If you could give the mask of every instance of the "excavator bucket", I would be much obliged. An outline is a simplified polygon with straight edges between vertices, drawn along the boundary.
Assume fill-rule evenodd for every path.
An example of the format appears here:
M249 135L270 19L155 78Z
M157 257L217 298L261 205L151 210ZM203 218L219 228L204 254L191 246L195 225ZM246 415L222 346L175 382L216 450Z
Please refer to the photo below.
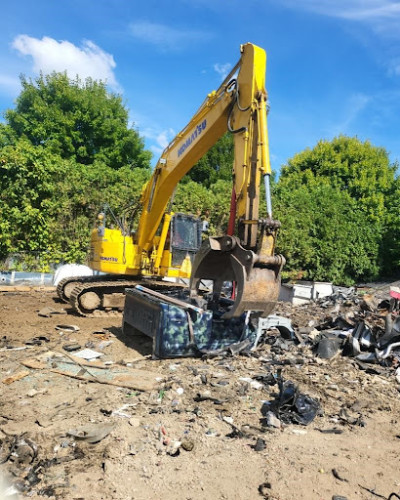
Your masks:
M278 299L280 288L280 273L285 259L281 256L259 256L252 251L244 249L240 244L240 240L234 236L224 236L210 239L204 241L202 246L197 254L193 265L190 286L191 297L197 297L202 280L213 280L213 302L218 304L224 282L235 282L235 297L232 307L224 314L223 318L237 317L246 311L259 312L263 318L268 316L273 310Z

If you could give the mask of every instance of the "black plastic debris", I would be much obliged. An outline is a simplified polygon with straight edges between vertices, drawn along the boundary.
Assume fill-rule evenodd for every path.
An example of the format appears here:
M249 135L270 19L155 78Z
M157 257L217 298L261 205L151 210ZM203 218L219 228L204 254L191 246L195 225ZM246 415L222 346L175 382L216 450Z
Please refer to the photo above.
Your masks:
M344 356L353 357L363 370L366 364L377 364L384 367L396 367L400 360L400 291L395 293L391 290L390 294L391 300L380 301L372 295L364 295L363 298L350 295L346 297L340 295L327 298L324 303L325 308L331 307L322 321L316 326L316 330L320 332L318 336L310 337L315 352L321 359L332 359L339 353Z
M333 468L332 471L333 476L340 481L345 482L349 482L347 481L349 480L342 476L342 474L336 468Z
M371 331L364 321L360 321L356 326L351 334L348 338L348 344L347 348L351 355L358 356L363 348L368 349L375 346L376 340Z
M265 482L261 484L260 484L258 488L258 491L261 496L262 497L268 500L268 499L272 498L270 496L270 491L271 493L272 486L270 482Z
M271 409L281 421L286 424L292 424L309 425L314 419L320 411L320 405L318 401L310 396L300 392L297 386L290 380L285 381L279 378L278 383L280 391L276 399L272 402L264 403L262 410L263 415L267 415Z
M76 343L71 343L63 345L63 349L68 352L73 352L78 350L82 348L81 347L80 344Z
M26 341L25 344L26 345L35 346L33 345L41 346L42 344L42 342L50 342L50 339L46 336L36 336L38 337L34 337Z
M331 359L337 355L340 351L343 343L342 339L338 337L323 337L319 342L317 348L317 353L320 358L325 359Z
M261 373L253 376L252 378L255 380L262 382L264 385L269 386L273 386L277 384L277 378L273 373L269 372L267 373Z
M385 322L385 331L383 335L379 338L378 343L378 347L381 349L387 348L390 344L400 342L400 317L398 316L393 317L390 313L386 315Z
M260 452L265 450L266 448L266 444L265 440L261 438L257 438L255 445L253 447L255 451Z
M271 352L272 352L279 355L286 353L285 352L289 351L293 342L290 341L282 338L283 337L271 337Z

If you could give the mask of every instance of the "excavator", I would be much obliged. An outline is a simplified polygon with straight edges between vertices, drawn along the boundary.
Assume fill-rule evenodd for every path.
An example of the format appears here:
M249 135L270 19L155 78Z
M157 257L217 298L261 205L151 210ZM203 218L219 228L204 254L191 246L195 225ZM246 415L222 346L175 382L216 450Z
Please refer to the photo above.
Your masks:
M164 278L190 278L190 296L194 299L199 292L201 283L208 279L212 284L213 300L218 301L225 282L233 283L234 301L224 317L240 316L244 311L257 311L264 317L271 313L278 298L280 287L280 273L285 261L284 257L275 254L276 237L281 223L273 219L270 186L271 171L267 127L267 93L265 88L266 52L255 44L247 43L240 47L240 59L218 89L210 93L184 129L174 138L161 155L148 182L143 189L140 202L141 212L136 231L129 234L125 227L107 228L103 213L99 217L98 227L92 230L90 268L107 274L83 278L67 278L61 281L57 291L61 300L68 301L79 315L90 315L99 310L106 311L123 308L125 289L143 283L150 288L162 290L173 285ZM214 144L227 132L233 134L234 145L233 183L228 234L202 240L200 220L192 215L171 212L173 195L179 181ZM259 219L260 187L264 180L267 218Z

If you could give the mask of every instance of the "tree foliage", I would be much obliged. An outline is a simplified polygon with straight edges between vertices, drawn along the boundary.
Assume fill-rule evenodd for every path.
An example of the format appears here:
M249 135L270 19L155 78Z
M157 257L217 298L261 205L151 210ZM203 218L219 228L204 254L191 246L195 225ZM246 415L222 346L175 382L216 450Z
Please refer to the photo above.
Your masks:
M27 255L41 255L42 264L60 259L67 261L83 261L87 254L90 232L98 212L105 202L112 206L116 215L121 215L125 208L137 203L144 183L150 176L150 152L145 150L143 141L137 131L128 127L128 112L119 96L108 93L105 84L88 79L83 83L78 79L69 80L65 74L55 73L47 76L42 75L33 82L22 78L22 89L14 109L5 111L6 122L0 125L0 258L4 259L8 254L21 252Z
M142 187L151 174L149 170L126 166L116 170L101 162L86 166L51 153L42 146L34 146L24 139L17 142L16 146L7 146L0 151L0 257L5 257L12 253L36 254L40 256L42 265L59 260L70 262L84 261L87 255L91 228L95 222L97 214L106 203L112 207L116 216L124 216L124 211L138 204Z
M58 187L65 177L67 170L65 163L58 157L50 157L42 147L34 147L26 139L17 142L16 147L8 146L3 148L0 154L0 254L4 256L11 252L25 251L30 252L36 252L51 245L51 234L47 212L52 210L52 206L57 203Z
M179 211L196 215L209 219L210 225L210 234L220 234L225 231L228 223L232 185L232 181L218 180L208 188L190 179L189 181L179 184L174 200L173 209L177 212Z
M308 149L294 156L283 168L276 190L276 211L283 224L278 246L288 259L287 270L293 274L319 280L331 280L337 283L346 283L375 278L383 272L391 272L393 267L388 259L388 246L382 244L395 219L390 213L399 193L395 165L391 165L386 150L354 138L341 136L331 141L321 141L312 149Z
M34 81L21 77L22 91L17 99L15 109L6 110L5 116L8 127L8 134L2 134L4 140L11 142L16 139L25 138L34 146L42 146L51 153L66 159L72 159L84 165L92 164L96 160L102 161L116 169L126 165L149 167L150 153L144 150L144 144L137 131L128 127L128 111L123 104L120 96L107 92L105 84L88 78L83 83L78 77L71 81L65 73L53 73L49 75L41 75Z
M210 148L191 170L188 174L188 177L194 181L208 188L214 184L217 180L222 180L231 181L232 177L232 170L234 158L233 143L233 138L232 134L227 133L219 139L215 145Z

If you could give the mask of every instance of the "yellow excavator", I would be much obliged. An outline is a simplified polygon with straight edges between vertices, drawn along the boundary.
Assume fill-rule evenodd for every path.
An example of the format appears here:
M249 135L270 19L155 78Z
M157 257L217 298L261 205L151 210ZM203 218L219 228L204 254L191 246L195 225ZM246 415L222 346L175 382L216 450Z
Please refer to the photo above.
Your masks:
M241 58L217 90L210 93L187 125L172 141L163 152L148 183L144 187L141 198L141 213L136 231L128 235L124 228L111 229L106 227L105 220L100 216L99 226L92 231L90 268L108 274L85 278L67 278L61 281L57 290L60 298L71 303L75 311L82 315L89 315L98 310L123 309L124 289L144 282L147 287L161 290L172 285L162 278L191 278L190 285L191 295L195 297L203 280L212 280L214 298L218 301L224 281L235 283L235 301L225 317L237 316L248 310L259 311L263 317L271 312L278 298L280 286L280 272L285 260L274 252L279 221L273 220L269 178L271 173L267 127L267 93L265 88L266 54L264 50L248 42L240 47ZM179 181L217 141L226 132L233 133L234 140L233 185L229 234L201 241L201 221L192 215L174 214L170 211L172 197ZM263 179L265 184L267 215L265 219L259 219L260 186Z

